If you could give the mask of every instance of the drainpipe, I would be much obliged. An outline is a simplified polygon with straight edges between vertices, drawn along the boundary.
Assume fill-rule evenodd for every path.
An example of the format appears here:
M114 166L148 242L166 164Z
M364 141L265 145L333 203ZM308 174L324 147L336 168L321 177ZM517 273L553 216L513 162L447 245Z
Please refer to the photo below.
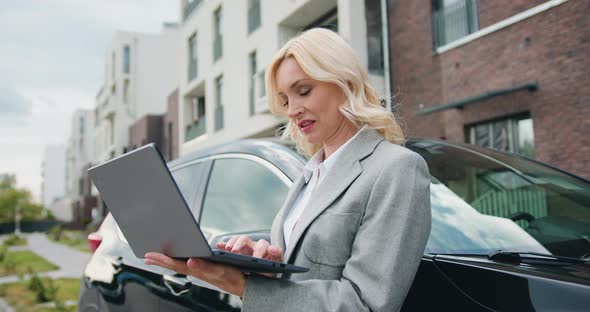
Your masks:
M383 49L384 71L385 89L385 93L386 109L390 112L392 111L391 98L391 86L390 69L389 46L389 38L388 25L389 27L388 18L388 9L387 0L381 0L381 12L382 34Z

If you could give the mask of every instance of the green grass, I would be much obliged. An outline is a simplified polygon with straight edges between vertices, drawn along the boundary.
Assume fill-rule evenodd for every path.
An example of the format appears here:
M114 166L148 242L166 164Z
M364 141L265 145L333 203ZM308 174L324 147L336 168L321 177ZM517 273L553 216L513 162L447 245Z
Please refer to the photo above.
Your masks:
M7 246L22 246L27 245L27 241L26 238L22 237L12 234L5 240L4 240L3 244Z
M78 250L81 251L91 253L88 245L88 241L85 234L81 231L77 231L63 230L61 234L57 240L54 235L47 235L50 239L58 243L63 244Z
M31 251L11 251L13 252L8 252L3 260L0 264L0 276L24 274L31 272L43 272L55 270L59 268Z
M27 281L22 281L22 282L7 284L1 286L2 289L1 293L7 303L11 306L18 312L36 312L77 311L77 306L67 306L64 311L55 308L37 307L36 294L27 287ZM57 288L56 297L58 301L63 302L70 300L77 301L80 289L80 279L57 279L52 281ZM48 285L48 278L42 278L43 284Z

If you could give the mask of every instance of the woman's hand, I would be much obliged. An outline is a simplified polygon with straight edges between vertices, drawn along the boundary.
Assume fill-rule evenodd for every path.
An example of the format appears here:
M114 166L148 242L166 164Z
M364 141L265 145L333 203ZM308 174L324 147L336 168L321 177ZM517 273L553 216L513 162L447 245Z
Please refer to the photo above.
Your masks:
M182 274L194 276L199 279L214 285L232 294L243 297L246 280L246 276L238 269L232 266L214 263L201 259L195 258L191 258L187 261L177 260L156 252L149 252L144 257L144 263L148 265L156 265Z
M238 236L234 236L226 242L220 242L216 244L216 247L234 253L251 256L278 262L283 262L283 257L281 248L276 246L271 246L266 240L262 239L256 242L254 242L250 237L243 235Z
M239 254L265 259L277 262L283 262L283 257L281 248L276 246L271 246L266 240L262 239L256 242L254 242L250 237L243 235L238 236L234 236L226 242L220 242L216 244L217 248ZM259 274L271 277L275 277L276 273L261 273Z

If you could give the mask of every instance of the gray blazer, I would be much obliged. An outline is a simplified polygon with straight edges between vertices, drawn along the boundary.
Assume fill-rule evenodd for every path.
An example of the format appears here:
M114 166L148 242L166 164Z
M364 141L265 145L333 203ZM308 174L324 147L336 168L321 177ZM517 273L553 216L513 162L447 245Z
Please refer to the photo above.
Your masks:
M272 225L271 244L283 247L285 260L289 263L310 268L309 272L287 275L275 279L254 274L248 277L243 299L243 311L396 311L400 309L418 268L430 232L431 220L430 193L429 189L430 177L424 158L404 147L386 142L374 129L366 128L354 138L336 161L332 170L317 186L292 233L289 248L285 250L282 226L288 211L305 182L303 176L296 180Z

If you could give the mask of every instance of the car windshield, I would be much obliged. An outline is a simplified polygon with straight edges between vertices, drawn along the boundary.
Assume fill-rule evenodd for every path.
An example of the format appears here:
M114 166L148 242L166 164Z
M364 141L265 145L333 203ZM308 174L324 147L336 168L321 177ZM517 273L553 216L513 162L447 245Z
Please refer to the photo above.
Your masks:
M506 250L548 253L561 256L580 257L587 255L590 251L590 183L527 159L518 156L490 151L476 152L466 148L430 141L418 141L407 146L422 155L428 163L433 180L431 187L432 221L431 235L426 249L427 253L468 253L485 254L499 249Z

